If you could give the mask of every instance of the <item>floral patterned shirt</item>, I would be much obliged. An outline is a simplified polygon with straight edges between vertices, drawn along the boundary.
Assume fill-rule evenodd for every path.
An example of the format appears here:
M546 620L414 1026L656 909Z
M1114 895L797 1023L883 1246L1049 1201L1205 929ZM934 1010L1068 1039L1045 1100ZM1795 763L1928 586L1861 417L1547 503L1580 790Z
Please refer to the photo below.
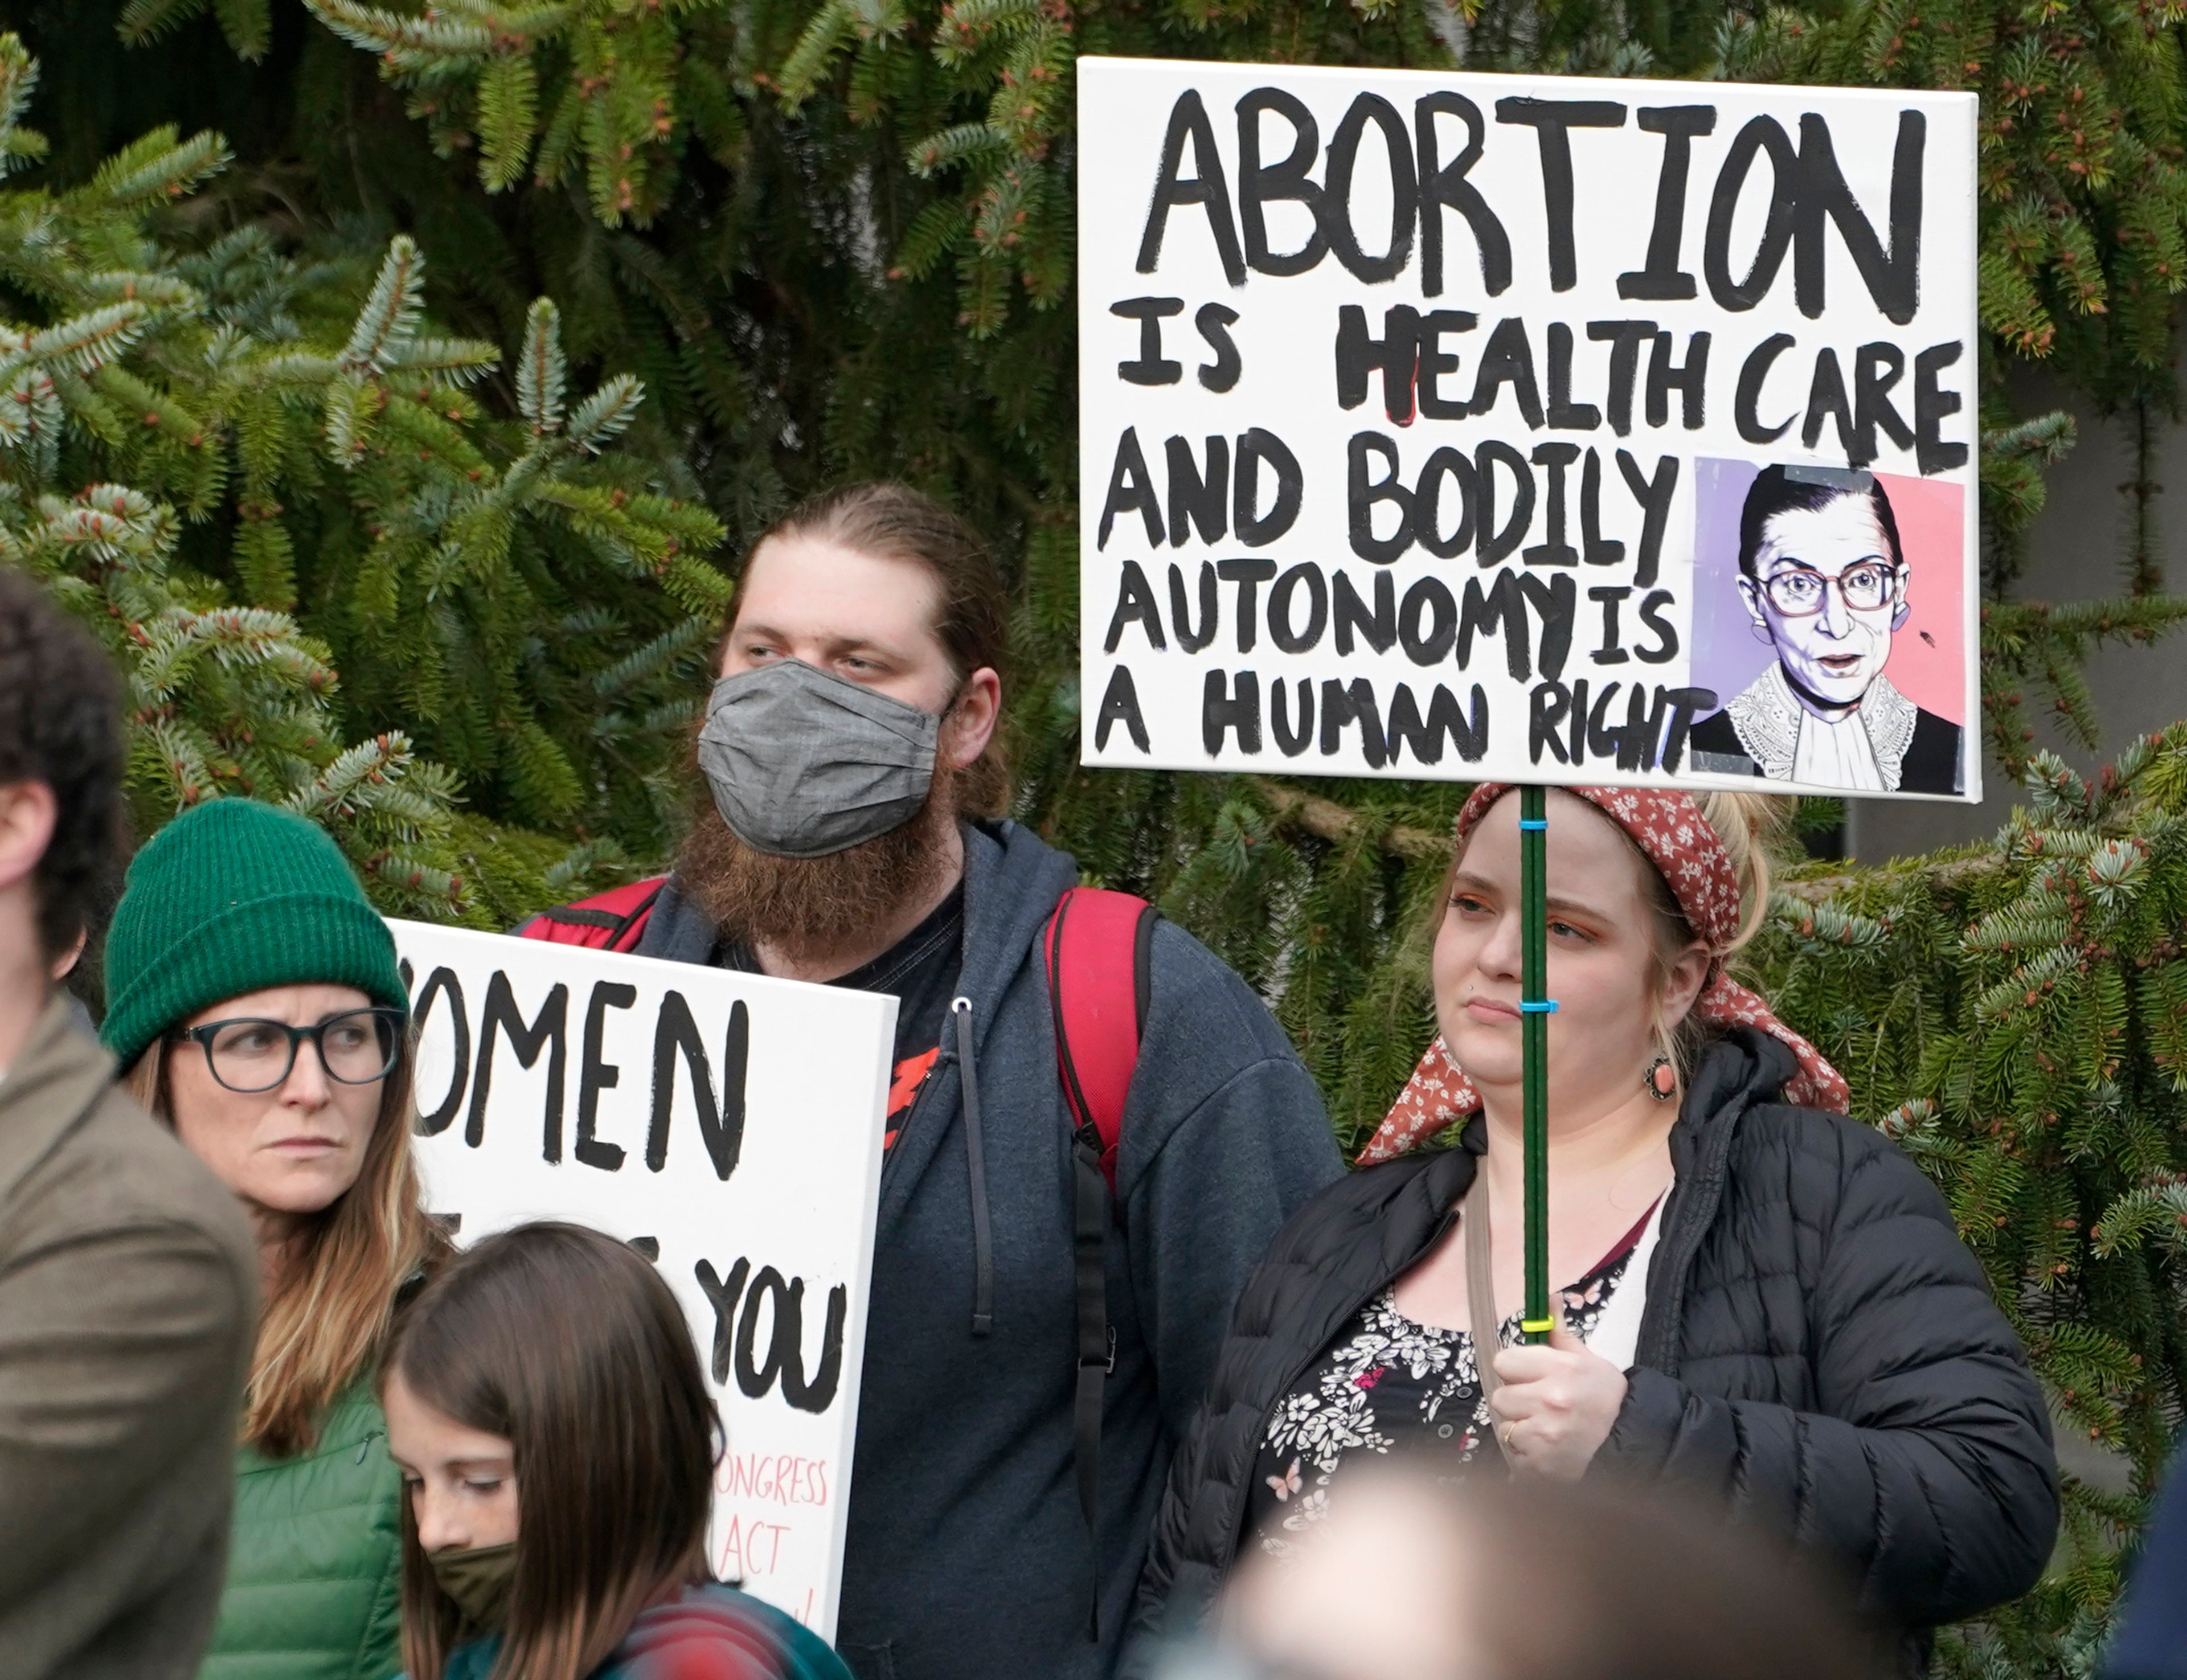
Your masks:
M1415 1322L1397 1310L1392 1283L1364 1306L1279 1403L1267 1424L1250 1496L1248 1528L1261 1549L1279 1558L1327 1513L1331 1485L1349 1454L1386 1453L1403 1441L1442 1447L1459 1460L1470 1460L1490 1436L1493 1421L1481 1387L1470 1333ZM1566 1322L1583 1341L1588 1340L1626 1276L1653 1215L1653 1209L1600 1262L1561 1294ZM1521 1341L1520 1315L1514 1312L1499 1325L1500 1346Z

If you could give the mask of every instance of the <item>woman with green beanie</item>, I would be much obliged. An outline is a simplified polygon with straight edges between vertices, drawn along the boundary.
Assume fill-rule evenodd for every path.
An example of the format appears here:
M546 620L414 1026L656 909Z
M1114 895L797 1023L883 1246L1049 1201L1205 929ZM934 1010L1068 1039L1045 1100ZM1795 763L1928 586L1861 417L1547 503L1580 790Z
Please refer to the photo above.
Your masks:
M204 1680L383 1680L399 1671L399 1477L388 1456L374 1381L398 1294L446 1253L446 1242L422 1210L409 1149L412 1108L406 994L391 936L332 840L304 818L245 799L222 799L189 810L158 833L132 861L106 944L107 1010L101 1037L122 1068L125 1087L240 1197L256 1228L264 1300L244 1415L226 1590Z

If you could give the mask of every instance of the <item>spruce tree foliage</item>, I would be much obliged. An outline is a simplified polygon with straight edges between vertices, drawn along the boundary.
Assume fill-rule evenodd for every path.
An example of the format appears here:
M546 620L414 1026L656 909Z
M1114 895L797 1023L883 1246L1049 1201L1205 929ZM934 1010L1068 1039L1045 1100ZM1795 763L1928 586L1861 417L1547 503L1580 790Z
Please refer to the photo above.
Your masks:
M140 834L198 800L237 792L281 802L326 822L391 910L498 925L635 851L652 855L678 810L671 759L696 708L694 688L728 587L704 557L721 535L710 514L660 493L641 463L609 453L644 399L630 375L573 390L554 304L532 305L512 371L512 413L492 413L477 389L501 362L492 345L435 333L422 312L423 255L407 236L392 239L360 298L344 263L301 263L248 226L193 251L160 237L161 213L228 164L220 138L158 130L115 155L81 187L0 191L0 558L41 575L115 649L130 680L132 789ZM0 35L0 165L33 161L45 146L21 121L37 69L16 37Z
M915 284L938 273L954 283L961 328L975 340L1005 339L1068 295L1072 193L1072 64L1082 52L1969 89L1982 94L1982 317L2001 349L2037 357L2062 348L2073 379L2115 402L2165 385L2173 300L2187 284L2187 195L2178 7L2027 6L1995 0L1884 0L1808 8L1664 0L1634 7L1527 0L1358 0L1349 7L1257 0L1224 6L1071 5L1065 0L827 0L731 8L722 0L658 4L303 0L332 31L374 55L445 155L470 160L486 193L572 185L603 228L648 229L719 186L703 166L743 171L769 103L810 119L798 134L821 195L841 191L841 149L856 149L888 280ZM120 21L126 38L149 40L205 9L211 0L129 0ZM263 52L270 0L219 0L220 25L239 53Z
M1992 843L1948 857L1791 881L1755 963L1758 980L1849 1078L1855 1113L1877 1119L1938 1183L2045 1382L2056 1430L2120 1452L2133 1467L2134 1494L2124 1497L2066 1475L2064 1561L2032 1595L1945 1643L1948 1672L1970 1676L2089 1672L2120 1576L2119 1542L2134 1531L2151 1480L2162 1472L2187 1395L2187 723L2136 743L2090 780L2045 752L2028 762L2026 803Z

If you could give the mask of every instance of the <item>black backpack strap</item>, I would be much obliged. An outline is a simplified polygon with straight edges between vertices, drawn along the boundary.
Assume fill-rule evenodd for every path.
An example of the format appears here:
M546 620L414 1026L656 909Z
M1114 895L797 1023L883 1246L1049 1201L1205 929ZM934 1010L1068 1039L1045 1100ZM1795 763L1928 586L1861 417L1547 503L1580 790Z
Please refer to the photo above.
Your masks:
M1116 1220L1111 1187L1124 1103L1144 1030L1150 989L1150 948L1155 913L1144 902L1124 894L1080 888L1066 892L1051 918L1043 942L1060 1075L1073 1125L1071 1137L1075 1288L1077 1338L1072 1425L1076 1483L1094 1551L1094 1567L1088 1638L1099 1639L1099 1464L1105 1379L1114 1371L1115 1335L1106 1309L1105 1250L1109 1230Z
M1099 1138L1090 1123L1080 1127L1071 1141L1077 1346L1072 1426L1076 1477L1079 1498L1093 1542L1096 1564L1088 1638L1099 1640L1099 1458L1105 1379L1113 1370L1116 1338L1108 1321L1105 1291L1105 1240L1111 1218L1110 1191L1100 1167Z
M627 920L627 917L577 905L567 905L548 909L539 913L543 919L559 924L592 926L619 930Z

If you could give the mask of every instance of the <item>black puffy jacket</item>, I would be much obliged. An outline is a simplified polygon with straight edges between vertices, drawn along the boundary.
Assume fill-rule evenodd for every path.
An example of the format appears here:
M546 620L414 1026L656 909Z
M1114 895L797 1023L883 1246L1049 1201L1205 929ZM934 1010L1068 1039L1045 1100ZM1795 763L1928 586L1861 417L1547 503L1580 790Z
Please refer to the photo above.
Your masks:
M1794 1063L1774 1039L1740 1028L1702 1058L1669 1141L1677 1178L1649 1272L1645 1308L1624 1407L1590 1471L1682 1485L1726 1503L1739 1518L1771 1525L1858 1582L1864 1611L1903 1633L1898 1661L1911 1672L1926 1666L1927 1629L2008 1600L2034 1583L2050 1554L2059 1507L2045 1407L2021 1350L1933 1186L1886 1138L1842 1116L1774 1102ZM1315 1196L1288 1222L1244 1290L1206 1397L1173 1464L1138 1596L1134 1658L1143 1662L1154 1631L1178 1631L1198 1621L1239 1550L1262 1425L1279 1399L1367 1301L1419 1261L1452 1227L1484 1141L1478 1121L1458 1149L1416 1155L1360 1172Z

